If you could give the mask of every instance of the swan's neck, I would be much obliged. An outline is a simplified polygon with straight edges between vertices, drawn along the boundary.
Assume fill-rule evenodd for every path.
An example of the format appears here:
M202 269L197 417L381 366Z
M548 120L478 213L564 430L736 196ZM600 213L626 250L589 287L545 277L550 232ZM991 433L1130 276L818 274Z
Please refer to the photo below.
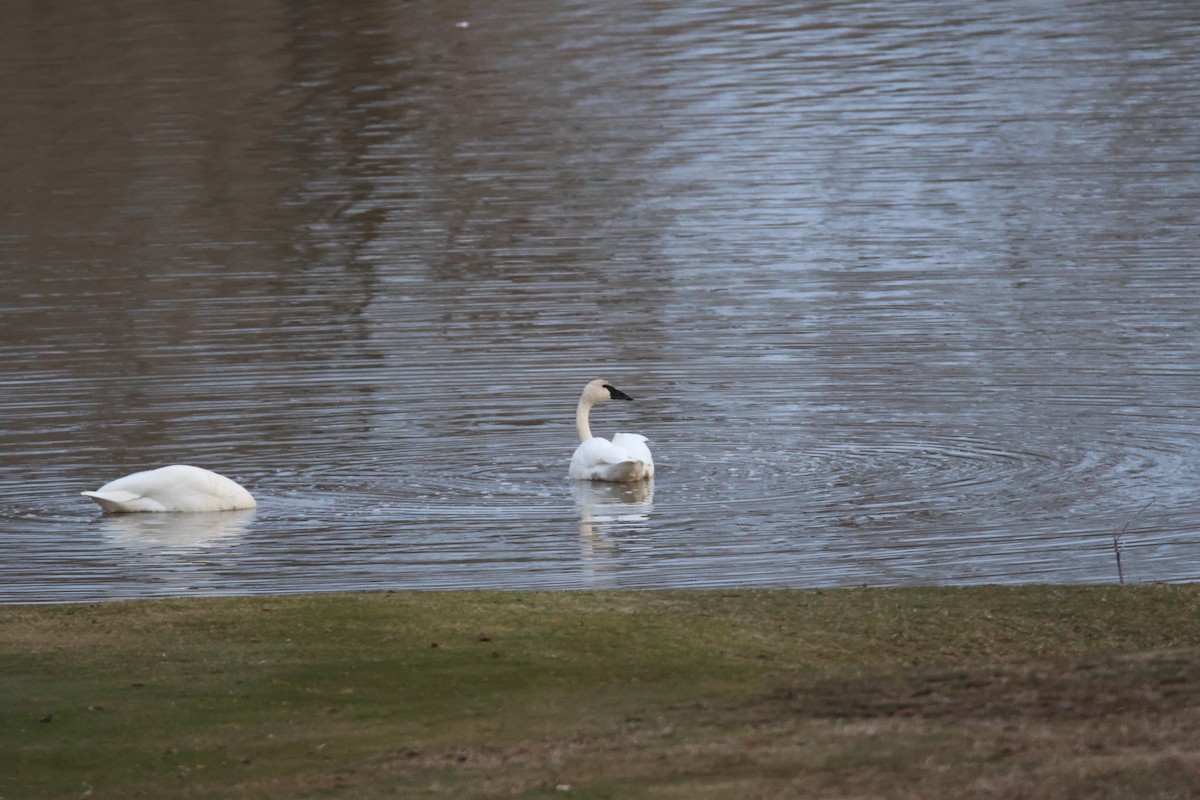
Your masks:
M576 427L581 443L593 437L592 436L589 425L589 412L593 404L582 398L581 398L578 404L576 412Z

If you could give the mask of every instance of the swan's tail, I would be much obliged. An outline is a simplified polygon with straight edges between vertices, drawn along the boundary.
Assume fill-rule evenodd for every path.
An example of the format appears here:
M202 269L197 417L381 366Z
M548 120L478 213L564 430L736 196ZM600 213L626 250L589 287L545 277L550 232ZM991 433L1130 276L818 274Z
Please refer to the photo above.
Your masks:
M651 474L645 462L638 460L630 460L621 462L610 467L610 473L612 476L609 480L620 482L626 482L642 480L649 478Z
M129 492L117 490L103 493L90 491L81 492L81 495L91 498L106 512L125 512L130 510L128 504L132 501L138 499L139 495Z

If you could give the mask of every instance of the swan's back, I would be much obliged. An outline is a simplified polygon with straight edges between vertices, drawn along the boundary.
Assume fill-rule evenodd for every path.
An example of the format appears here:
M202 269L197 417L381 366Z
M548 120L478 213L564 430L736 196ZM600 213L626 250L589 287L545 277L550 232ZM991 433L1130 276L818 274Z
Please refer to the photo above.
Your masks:
M87 491L80 493L91 498L107 512L203 512L253 508L257 503L248 491L232 480L212 471L188 465L172 465L158 469L134 473L106 484L95 491Z
M612 441L599 437L590 438L579 445L572 458L568 476L573 479L624 482L643 480L653 477L654 467L645 437L638 434L617 433Z

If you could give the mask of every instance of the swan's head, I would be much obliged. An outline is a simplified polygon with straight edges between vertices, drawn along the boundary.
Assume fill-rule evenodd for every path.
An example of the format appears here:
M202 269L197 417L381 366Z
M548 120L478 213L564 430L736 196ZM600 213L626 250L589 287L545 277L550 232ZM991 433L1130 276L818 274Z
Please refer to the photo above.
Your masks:
M633 398L617 389L604 379L598 379L590 382L586 385L581 399L590 404L598 404L607 402L614 399L631 401Z

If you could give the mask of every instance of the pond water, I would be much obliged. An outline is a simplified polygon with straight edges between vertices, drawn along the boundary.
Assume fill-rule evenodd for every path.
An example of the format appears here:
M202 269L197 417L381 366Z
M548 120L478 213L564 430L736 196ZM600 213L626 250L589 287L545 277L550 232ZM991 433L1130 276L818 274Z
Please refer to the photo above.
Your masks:
M0 77L6 87L0 163L0 601L25 602L352 589L818 586L1018 582L1184 581L1200 579L1200 21L1193 2L1059 2L565 3L224 1L196 6L115 0L98 5L19 4L0 31ZM260 500L257 510L210 515L104 515L79 493L132 471L172 463L195 463L238 479ZM652 486L573 485L567 478L578 392L601 376L636 398L592 413L593 431L648 435L659 471Z

